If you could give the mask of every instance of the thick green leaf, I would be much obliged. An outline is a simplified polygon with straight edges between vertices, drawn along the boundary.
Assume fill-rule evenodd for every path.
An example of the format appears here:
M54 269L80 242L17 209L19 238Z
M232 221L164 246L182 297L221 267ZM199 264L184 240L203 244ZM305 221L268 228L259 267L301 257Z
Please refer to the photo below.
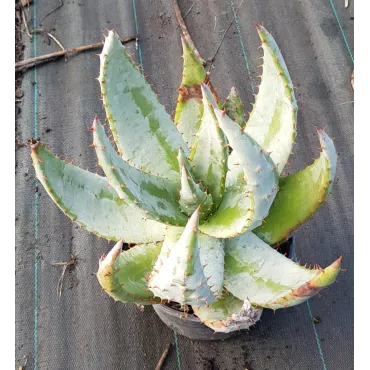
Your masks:
M185 225L187 221L186 215L181 212L178 202L179 183L167 179L158 177L144 172L131 166L120 157L112 147L100 122L95 118L93 125L94 145L98 156L99 164L107 177L110 184L115 190L120 198L128 202L137 206L145 211L148 217L159 221L177 226Z
M222 108L226 110L226 114L236 123L242 128L246 127L246 122L244 108L238 92L234 86L233 86Z
M194 213L196 209L200 206L200 220L205 219L210 212L213 204L211 195L208 194L202 190L201 185L196 183L190 167L190 165L181 148L180 149L178 158L181 170L181 176L180 180L181 184L180 197L179 202L182 212L190 216Z
M147 278L159 254L161 247L161 243L155 244L145 244L137 245L130 249L122 252L122 242L118 242L111 250L106 257L101 257L99 264L99 268L97 275L98 280L104 291L114 298L116 301L129 302L144 305L159 303L162 301L156 297L147 289Z
M194 174L197 180L201 181L207 192L211 194L214 205L214 211L219 206L225 189L225 183L226 179L228 151L226 138L218 126L217 120L213 111L213 105L218 106L211 91L205 84L201 84L203 99L204 110L199 131L197 134L190 156L190 160Z
M233 177L234 173L229 171L227 174L226 185L226 191L218 208L215 213L208 217L206 221L200 225L199 229L203 233L220 238L229 238L240 234L247 230L253 219L253 198L250 194L242 171L239 177Z
M176 127L147 82L127 53L118 36L114 31L110 31L105 41L103 50L100 59L101 63L99 80L106 114L117 146L122 155L123 159L135 164L145 172L156 174L173 180L179 178L179 168L176 156L180 145L188 155L187 147Z
M198 237L200 258L204 273L207 278L207 282L212 292L216 299L217 299L221 296L222 292L224 277L224 240L211 237L207 235L199 233Z
M214 284L210 283L210 278L207 278L206 271L202 265L200 257L200 251L198 237L199 207L189 220L185 228L181 230L181 236L177 240L177 231L170 231L165 240L160 254L149 279L148 287L155 295L168 300L177 302L181 304L196 305L203 306L212 303L215 299L216 293L212 289ZM222 279L220 285L222 284Z
M144 221L146 215L139 207L132 206L121 200L115 191L109 185L107 179L96 174L91 173L59 159L40 143L36 143L31 146L32 150L31 155L37 176L51 198L66 215L86 230L109 240L123 240L127 243L143 243L164 240L165 231L165 224L150 220Z
M188 146L191 147L194 141L195 135L198 131L201 123L201 119L203 112L202 94L200 84L206 81L206 73L201 63L195 55L187 43L184 37L182 37L183 59L184 60L183 67L182 81L179 90L179 96L177 102L176 111L174 121Z
M252 307L248 300L242 301L232 295L232 294L228 292L222 296L222 298L207 307L200 307L192 306L194 312L204 324L217 332L224 332L226 333L238 330L247 329L256 323L260 318L262 313L262 309L256 309Z
M262 79L253 109L246 126L245 131L259 143L267 152L271 152L271 157L278 167L279 174L281 173L291 153L294 140L296 136L297 106L292 81L281 53L273 37L262 26L257 25L258 33L262 42L262 46L264 53Z
M263 224L253 231L255 234L267 243L271 245L281 242L289 237L289 235L312 216L326 199L332 186L336 171L337 156L333 141L328 136L324 131L318 130L322 151L319 158L311 165L296 173L280 179L279 186L279 191L272 205L268 216Z
M198 238L199 258L209 285L216 298L221 296L224 277L224 240L211 237L205 234L199 233ZM184 230L184 228L178 227L168 227L167 232L161 253L162 255L157 261L160 261L164 256L168 256L169 251L174 247L181 237ZM161 267L160 262L159 262L158 269Z
M246 232L240 236L226 241L225 268L225 288L238 298L242 300L247 299L254 305L274 309L297 305L315 295L323 288L334 282L340 270L341 258L325 269L317 268L310 270L303 267L287 258L265 243L251 232Z
M252 221L249 220L250 217L244 206L241 216L245 222L244 230L252 230L261 224L269 212L270 207L275 198L278 188L278 175L276 166L266 151L223 112L216 108L214 108L219 124L226 136L233 150L232 155L234 158L238 158L238 162L229 167L230 171L230 180L231 188L236 179L240 178L241 171L236 168L240 166L244 173L244 179L247 183L246 189L251 200L252 216Z

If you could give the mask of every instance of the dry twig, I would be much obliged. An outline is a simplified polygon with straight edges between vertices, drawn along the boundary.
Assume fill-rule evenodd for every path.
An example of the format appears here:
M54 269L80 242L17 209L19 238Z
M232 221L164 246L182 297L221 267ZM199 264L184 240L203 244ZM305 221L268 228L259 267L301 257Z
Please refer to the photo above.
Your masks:
M21 9L23 23L25 24L25 27L27 35L32 39L32 35L30 33L28 26L28 22L25 15L23 7Z
M25 370L25 366L26 366L28 360L28 356L26 355L22 357L25 359L23 360L25 360L23 365L20 365L18 368L18 370Z
M23 7L28 6L32 3L32 0L21 0L21 3Z
M64 1L60 0L59 1L60 4L55 8L45 15L43 19L40 21L42 21L54 12L63 6L63 2Z
M54 35L47 31L41 28L39 29L34 29L33 32L35 34L42 34L46 35L50 38L64 51L65 51L65 49L61 43Z
M234 19L229 25L224 32L220 42L218 45L214 54L213 57L212 57L208 59L211 63L211 65L214 60L218 51L221 46L226 35L226 34L230 28L234 21Z
M68 268L71 266L75 265L77 261L76 257L72 254L71 253L70 259L66 262L57 262L52 264L54 265L58 265L63 266L62 274L61 275L58 282L58 286L57 291L59 299L61 296L63 284L64 276L67 269Z
M155 368L155 370L161 370L165 360L168 354L171 347L171 344L168 344L165 349L158 362Z
M45 32L49 37L53 39L58 46L64 51L65 51L65 49L59 40L54 36L50 33L49 32Z
M36 65L52 61L60 57L77 53L84 51L98 48L103 46L103 41L98 43L92 44L64 50L57 52L52 53L24 60L15 64L15 71L26 70ZM136 36L129 36L131 37L121 38L121 43L126 43L130 41L136 40L139 38Z
M211 68L217 54L225 38L226 34L234 22L234 17L233 19L228 26L224 32L220 42L218 45L214 54L213 57L209 58L208 60L210 63L208 70L208 73L210 73ZM245 0L242 0L236 9L235 13L236 15L240 8L240 7L244 1Z
M176 17L182 31L183 35L189 46L195 55L204 66L207 62L202 58L201 58L200 54L196 48L194 43L189 33L183 18L181 14L181 11L178 4L177 0L173 0L173 2L175 10Z
M44 34L48 36L49 38L53 39L56 44L64 51L65 49L59 40L53 35L49 32L48 32L43 29L36 29L32 30L32 35L30 32L28 26L28 21L26 15L25 15L23 7L22 8L21 10L22 14L22 18L23 22L25 25L26 33L32 40L33 34Z
M185 19L192 9L194 5L194 4L193 2L191 6L184 16L183 19ZM176 29L180 26L179 23L176 27Z

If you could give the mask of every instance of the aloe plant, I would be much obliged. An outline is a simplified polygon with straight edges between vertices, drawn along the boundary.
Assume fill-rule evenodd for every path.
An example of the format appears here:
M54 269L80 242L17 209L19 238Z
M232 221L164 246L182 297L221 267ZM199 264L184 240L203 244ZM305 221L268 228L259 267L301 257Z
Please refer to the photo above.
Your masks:
M318 130L322 153L312 165L288 177L280 177L291 153L296 134L297 106L292 82L284 60L272 36L262 26L256 25L264 54L262 79L251 114L246 121L243 105L236 89L232 88L227 100L222 104L210 82L202 64L182 37L184 66L174 123L114 31L110 31L100 55L100 87L109 127L114 139L115 148L96 116L91 129L99 166L105 172L105 177L84 170L60 159L38 141L32 140L31 155L38 178L51 198L68 217L91 233L117 243L105 258L100 259L97 277L103 289L116 300L144 305L174 302L192 306L194 313L208 326L216 331L226 332L249 327L259 319L263 308L278 309L299 304L334 282L341 268L341 257L325 269L318 267L308 269L284 256L272 247L282 243L326 201L335 176L337 156L333 142L323 130ZM131 245L122 251L123 242Z

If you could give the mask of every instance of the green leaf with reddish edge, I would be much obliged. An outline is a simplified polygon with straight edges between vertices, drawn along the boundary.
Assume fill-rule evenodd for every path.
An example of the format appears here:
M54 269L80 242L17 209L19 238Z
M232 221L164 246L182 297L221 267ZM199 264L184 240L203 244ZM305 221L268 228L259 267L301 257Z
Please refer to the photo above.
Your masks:
M161 247L161 243L155 244L154 243L137 245L126 251L122 251L122 242L118 242L111 250L106 257L101 257L99 264L99 268L97 275L98 280L104 291L110 295L115 301L130 302L142 305L146 305L160 303L160 299L154 297L152 293L147 288L147 284L146 279L152 268L159 254Z
M156 95L126 51L115 31L110 31L105 41L103 50L100 56L100 72L99 79L103 101L109 123L118 149L122 154L123 159L135 164L145 172L156 174L174 180L179 178L179 169L176 157L180 145L188 156L188 150L185 143L165 109L160 103Z
M244 108L243 104L241 100L238 92L236 88L233 86L225 102L222 107L222 108L226 110L226 114L236 123L242 128L246 127L246 122Z
M322 151L319 158L311 165L300 171L284 178L280 178L279 187L279 191L272 205L268 216L263 224L253 231L256 235L267 243L271 245L281 242L289 237L289 235L312 216L326 199L330 191L336 173L337 155L333 141L329 137L324 131L318 130Z
M204 324L217 332L222 332L226 333L238 330L247 329L256 323L260 318L262 313L262 309L254 309L248 300L242 301L235 297L231 293L227 292L219 300L206 307L200 307L192 306L194 312Z
M205 271L200 258L200 251L198 237L199 207L190 218L185 228L181 230L181 236L175 243L173 238L176 234L176 231L171 235L166 236L161 252L149 278L148 288L157 296L167 300L178 302L182 305L197 305L202 306L207 305L215 301L215 294L212 290L212 285L206 276Z
M280 51L273 37L268 33L264 27L256 25L264 53L263 62L263 70L261 82L254 106L246 125L245 131L259 143L267 152L271 152L271 157L278 167L279 174L282 172L291 153L293 144L296 136L297 104L291 79L284 60Z
M333 283L340 271L341 257L326 269L316 268L311 270L303 267L282 255L251 232L247 232L238 237L226 240L225 269L225 278L224 282L225 288L238 298L242 300L247 299L255 306L276 309L297 305L315 295L323 288Z
M183 52L183 68L182 81L179 90L179 95L175 112L174 122L177 124L177 128L182 135L185 141L190 148L193 144L195 135L198 131L201 123L201 119L203 112L203 107L201 89L200 84L206 81L206 73L201 63L191 50L184 37L181 37Z
M151 175L131 166L120 157L112 147L100 122L95 118L92 128L93 130L94 144L100 165L108 179L109 183L117 193L120 198L144 210L148 217L162 222L177 226L185 225L187 221L186 215L181 212L178 202L178 193L180 187L178 183L167 179Z
M217 105L210 89L205 84L201 84L204 110L200 128L198 132L189 158L193 172L197 180L200 180L208 193L211 194L213 201L213 210L217 209L221 201L225 188L225 183L226 179L228 151L226 138L218 125L216 117L213 111L213 105Z
M196 209L200 206L200 221L206 218L210 212L213 204L211 195L204 192L201 187L201 184L197 184L194 179L189 162L188 161L181 148L180 147L178 158L181 170L181 176L180 180L181 184L179 204L182 212L190 216L194 213Z
M251 198L251 206L253 214L253 219L249 221L248 213L240 213L245 221L244 229L239 231L252 230L261 224L269 212L270 207L275 198L277 191L278 175L276 166L266 151L223 112L216 108L214 110L219 124L226 136L233 151L232 154L239 159L239 163L232 163L231 172L230 177L239 179L241 171L237 169L238 164L244 172L244 178L247 183L246 190L250 193L246 194Z
M138 207L132 206L121 200L115 191L109 185L107 179L96 174L91 173L71 164L66 163L57 157L41 144L37 142L31 145L31 154L37 177L51 198L66 215L86 230L106 239L115 241L123 240L127 243L144 243L163 240L166 232L164 224L150 220L144 221L145 213Z

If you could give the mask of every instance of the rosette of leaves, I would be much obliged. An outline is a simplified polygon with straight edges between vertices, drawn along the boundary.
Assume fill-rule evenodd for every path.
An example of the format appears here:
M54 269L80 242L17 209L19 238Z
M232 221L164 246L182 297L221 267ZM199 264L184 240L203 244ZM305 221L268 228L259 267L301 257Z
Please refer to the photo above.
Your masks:
M234 87L223 105L209 81L203 66L182 37L184 64L174 123L114 31L110 31L100 55L100 87L109 128L110 137L96 116L91 129L98 162L106 177L83 170L60 159L38 141L33 140L31 154L38 179L52 199L65 214L80 226L100 237L118 242L105 258L101 258L97 277L103 289L117 301L132 302L141 305L175 302L191 306L201 321L216 331L226 332L249 327L259 319L263 308L277 309L299 304L334 282L340 270L341 257L326 268L304 268L270 247L286 240L293 231L310 217L327 198L335 176L337 156L333 142L323 130L318 131L322 154L309 167L287 177L280 176L292 150L296 134L297 106L292 82L284 60L272 36L261 26L257 26L264 54L261 82L249 120L245 119L243 104ZM134 246L122 251L123 242Z

